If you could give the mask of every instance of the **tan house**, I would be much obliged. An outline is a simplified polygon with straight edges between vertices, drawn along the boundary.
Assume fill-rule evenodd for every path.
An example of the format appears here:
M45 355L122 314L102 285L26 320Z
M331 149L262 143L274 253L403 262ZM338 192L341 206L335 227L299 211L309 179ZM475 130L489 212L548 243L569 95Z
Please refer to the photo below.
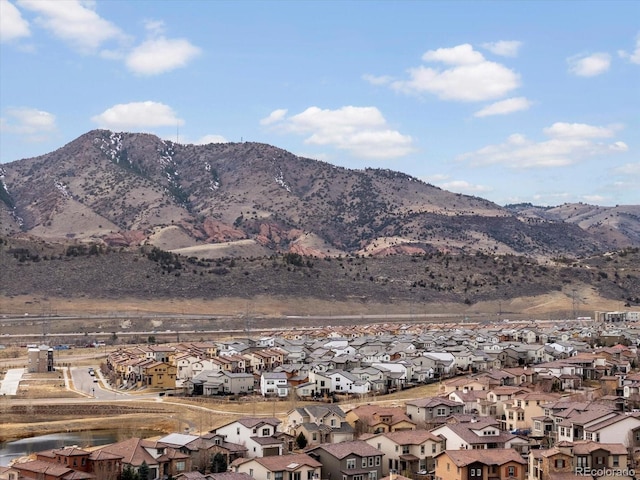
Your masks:
M510 431L519 430L532 430L534 425L534 418L540 417L544 416L545 411L543 406L546 402L560 399L562 395L551 393L531 392L517 395L504 403L504 418L501 427L506 430Z
M383 476L393 471L410 477L419 472L433 471L435 463L434 458L442 452L443 440L426 430L409 430L378 434L364 438L367 443L384 454L384 461L382 465Z
M232 472L245 473L256 479L273 480L312 480L321 478L321 471L322 463L303 453L278 456L261 457L249 459L237 459L231 465Z
M494 480L525 480L526 461L513 449L492 449L490 450L446 450L436 457L435 480L485 480L490 478Z
M416 423L407 416L404 409L400 407L385 407L377 405L362 405L354 408L346 413L346 421L355 429L356 435L360 433L373 433L373 434L405 430L416 430Z
M143 366L143 382L145 386L152 388L162 388L167 389L176 387L176 379L177 369L175 365L163 362L154 362Z
M630 468L628 460L628 452L625 446L621 444L611 444L586 441L572 443L568 442L562 442L550 449L542 450L532 450L529 456L529 469L528 480L543 480L593 478L593 473L599 478L608 478L622 480L629 479ZM601 475L596 474L601 471Z

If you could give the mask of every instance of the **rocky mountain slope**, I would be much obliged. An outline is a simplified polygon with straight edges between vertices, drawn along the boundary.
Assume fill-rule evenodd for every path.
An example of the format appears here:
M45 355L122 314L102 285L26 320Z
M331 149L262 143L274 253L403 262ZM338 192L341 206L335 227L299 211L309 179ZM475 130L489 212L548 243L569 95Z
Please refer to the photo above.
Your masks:
M147 244L201 258L237 256L256 257L282 251L322 257L350 254L373 255L475 252L525 255L538 258L572 257L640 245L640 206L611 209L581 205L547 209L523 205L504 208L481 198L451 193L404 174L387 170L351 170L297 156L272 146L254 143L211 144L202 146L176 144L148 134L135 134L93 130L50 154L0 165L0 233L14 238L23 237L127 247Z

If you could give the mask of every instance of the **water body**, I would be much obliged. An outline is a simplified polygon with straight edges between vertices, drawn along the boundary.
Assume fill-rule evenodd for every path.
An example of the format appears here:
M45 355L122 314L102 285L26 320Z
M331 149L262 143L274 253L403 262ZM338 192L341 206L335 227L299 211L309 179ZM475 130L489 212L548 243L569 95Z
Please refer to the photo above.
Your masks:
M99 446L117 442L134 436L144 438L161 435L165 435L161 432L150 430L145 430L125 431L120 429L116 430L103 430L76 432L58 433L45 435L22 439L10 442L0 443L0 466L8 466L10 462L18 458L37 452L74 445L81 448L91 446Z

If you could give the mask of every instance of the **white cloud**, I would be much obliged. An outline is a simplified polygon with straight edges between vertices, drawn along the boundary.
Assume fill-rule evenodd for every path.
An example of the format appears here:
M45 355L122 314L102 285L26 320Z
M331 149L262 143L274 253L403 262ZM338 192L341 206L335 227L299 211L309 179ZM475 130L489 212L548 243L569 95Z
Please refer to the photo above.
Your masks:
M482 47L488 50L492 53L496 55L504 56L509 57L516 57L518 53L519 49L522 45L522 42L518 41L499 41L497 42L490 42L482 44Z
M594 204L601 204L607 200L608 198L604 196L600 195L583 195L582 197L586 202Z
M454 192L459 193L474 195L476 194L489 192L493 190L492 188L487 186L476 184L472 184L469 182L462 180L455 180L453 181L447 182L439 184L438 186L443 189Z
M270 113L270 115L260 120L260 125L270 125L278 122L284 118L288 112L287 109L277 109Z
M435 184L439 184L450 178L449 175L443 174L434 174L432 175L424 176L420 178L422 181L435 185Z
M503 115L525 110L529 109L529 108L533 103L524 97L515 97L496 102L478 111L473 115L476 117L483 117L495 115Z
M165 33L165 21L149 19L144 21L144 26L150 35L156 37L160 36Z
M423 56L423 61L439 61L451 66L450 68L442 69L419 66L408 70L410 80L395 81L391 83L391 87L398 91L411 94L431 93L444 100L469 101L469 102L489 100L502 97L520 86L520 75L501 64L486 60L480 52L475 51L471 45L465 44L450 48L443 48L426 52Z
M373 85L379 86L382 85L387 85L393 81L393 77L385 75L383 76L377 76L370 74L364 74L362 77L364 80Z
M30 30L28 22L23 18L19 10L11 3L7 0L0 0L0 42L7 42L30 36Z
M4 132L11 133L23 136L25 141L32 142L41 142L49 139L49 134L56 130L56 119L54 115L48 112L28 107L15 107L5 109L6 118L0 118L0 130Z
M544 141L536 142L528 139L522 134L513 134L503 143L484 147L476 151L463 154L458 159L467 161L476 166L494 164L500 164L510 168L530 168L559 167L575 164L588 157L627 151L628 147L624 142L618 141L611 143L603 143L600 139L612 137L621 126L600 127L583 124L558 122L543 130L544 134L550 138Z
M36 23L51 31L57 37L67 42L82 53L94 53L103 43L113 39L123 39L125 36L117 26L99 16L94 9L95 3L77 0L55 1L29 0L20 0L19 5L38 14Z
M627 60L632 63L636 64L640 64L640 33L636 37L635 48L633 52L629 53L623 50L618 50L618 55L622 58Z
M581 55L568 58L567 61L569 65L569 71L577 76L590 77L599 75L609 70L611 59L610 55L607 53L596 53L589 55Z
M394 158L406 155L413 151L412 138L397 131L388 128L386 121L380 111L374 107L362 107L346 106L336 110L322 109L315 107L310 107L297 115L286 117L280 113L275 114L278 120L270 123L278 130L307 136L305 144L332 146L339 149L348 151L356 157L382 159Z
M220 135L213 134L209 134L202 137L193 143L196 145L205 145L213 143L228 143L228 140L224 137Z
M126 62L127 67L136 74L145 75L155 75L186 66L191 60L200 54L200 49L192 44L186 39L169 39L162 37L149 39L133 49L127 57Z
M560 122L556 122L550 127L543 129L543 132L550 137L562 138L609 138L614 136L617 130L621 129L621 126L617 125L606 127L593 126L586 124Z
M102 128L117 130L135 128L141 128L184 125L184 121L176 116L171 107L161 103L150 101L143 102L134 102L126 104L117 104L98 115L92 117L91 120Z
M631 176L640 176L640 162L635 163L628 163L615 168L613 172L620 175Z
M441 48L425 52L422 57L422 60L428 62L440 62L451 65L468 65L481 63L485 61L483 55L479 52L475 51L470 44L463 44L450 48Z

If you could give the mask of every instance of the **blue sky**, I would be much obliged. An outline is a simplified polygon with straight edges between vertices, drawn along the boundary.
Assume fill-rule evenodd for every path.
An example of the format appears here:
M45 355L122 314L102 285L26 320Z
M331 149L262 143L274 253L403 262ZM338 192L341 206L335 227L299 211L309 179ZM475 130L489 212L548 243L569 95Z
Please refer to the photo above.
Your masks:
M154 133L166 139L188 143L255 141L271 144L300 155L351 168L386 168L401 171L453 192L480 196L501 204L527 202L542 205L582 202L603 205L640 204L640 1L507 1L503 2L421 1L144 1L0 0L0 163L50 152L93 128Z

